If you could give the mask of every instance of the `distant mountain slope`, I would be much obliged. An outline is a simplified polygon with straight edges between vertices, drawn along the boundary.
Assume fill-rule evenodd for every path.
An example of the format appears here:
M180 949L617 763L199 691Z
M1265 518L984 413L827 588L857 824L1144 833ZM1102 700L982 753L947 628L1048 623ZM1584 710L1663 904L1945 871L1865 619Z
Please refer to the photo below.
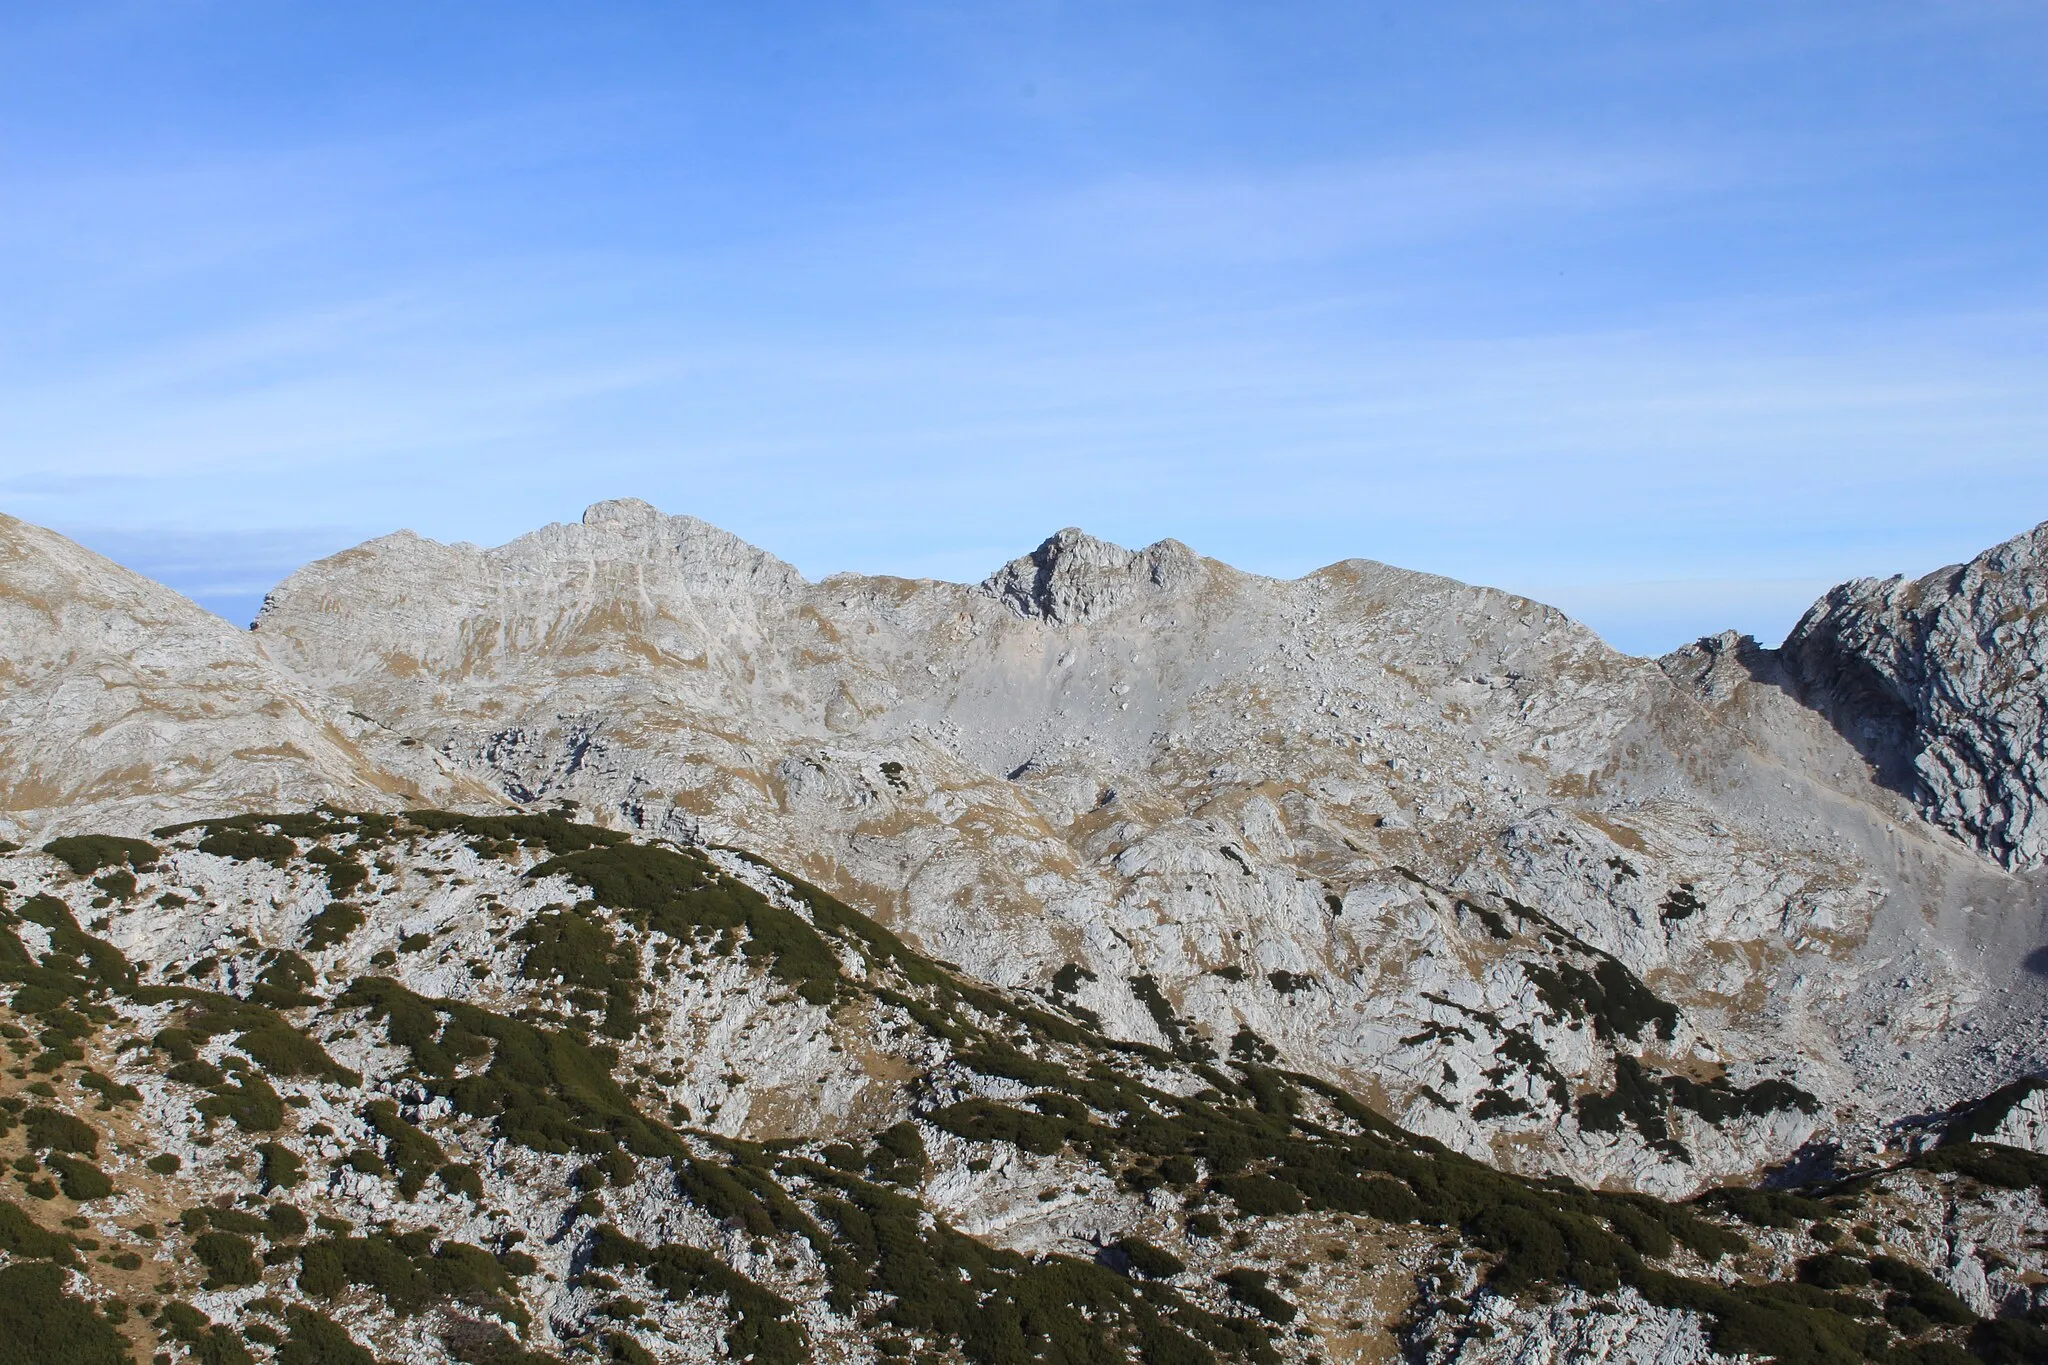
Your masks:
M568 802L624 829L763 849L981 979L1037 990L1092 1012L1116 1035L1196 1053L1252 1028L1289 1064L1370 1094L1400 1121L1495 1162L1676 1193L1782 1159L1814 1139L1882 1148L1892 1119L1930 1102L1965 1099L2048 1059L2037 997L2010 992L2038 930L2039 893L1926 825L1787 676L1773 683L1712 642L1659 663L1622 657L1555 611L1507 594L1356 560L1286 583L1243 574L1170 541L1133 552L1066 530L978 586L841 575L816 583L719 529L626 500L489 550L392 535L304 569L271 594L257 636L295 674L524 804ZM1639 1122L1610 1112L1637 1075L1651 1088ZM1679 1103L1700 1082L1774 1101Z
M191 810L210 813L329 800L354 804L499 799L478 784L444 773L429 754L403 754L396 740L271 664L251 638L177 594L46 530L0 515L0 829L33 836L85 819L97 826L138 830Z
M1971 559L1917 579L1863 579L1839 586L1808 611L1785 642L1783 653L1814 698L1933 820L2009 866L2035 866L2048 859L2048 605L2048 523Z

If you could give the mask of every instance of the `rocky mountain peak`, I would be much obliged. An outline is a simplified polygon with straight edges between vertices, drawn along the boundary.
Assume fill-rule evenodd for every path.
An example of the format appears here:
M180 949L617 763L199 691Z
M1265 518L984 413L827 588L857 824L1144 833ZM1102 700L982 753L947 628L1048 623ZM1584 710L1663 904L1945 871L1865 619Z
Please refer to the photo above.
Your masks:
M704 520L686 515L670 515L639 499L614 499L590 505L577 523L556 523L485 553L503 567L526 569L579 561L645 565L673 575L676 586L786 595L805 584L801 574L781 559Z
M1911 795L1930 819L2010 867L2048 862L2048 692L2042 681L2048 658L2048 522L1971 559L1918 578L1858 579L1834 588L1803 617L1786 640L1782 652L1813 703L1897 786Z
M1236 572L1168 540L1134 552L1069 528L977 586L842 574L820 583L710 524L620 499L492 549L393 534L300 570L247 634L51 533L0 520L0 835L0 886L0 1153L23 1197L0 1199L0 1360L46 1358L12 1336L25 1290L98 1334L87 1363L506 1365L1094 1361L1503 1365L1518 1359L1927 1365L2048 1359L2048 1012L2038 987L2043 878L2025 871L2040 786L2042 530L1924 579L1852 582L1819 603L1784 651L1726 632L1656 662L1624 658L1550 608L1357 559L1290 582Z
M1023 616L1072 625L1103 617L1147 596L1170 597L1190 588L1201 577L1201 559L1182 543L1168 538L1135 552L1069 527L1049 538L1031 553L1006 565L982 583L981 591L1006 603Z
M276 668L255 639L174 592L50 531L0 515L0 692L0 833L36 833L73 818L88 805L103 829L138 829L184 809L236 810L255 804L307 804L321 800L380 802L421 797L492 801L484 790L449 777L419 751L402 751L393 738Z
M667 516L652 504L638 498L623 498L599 501L586 507L580 522L587 527L608 524L638 527L654 526L667 521Z

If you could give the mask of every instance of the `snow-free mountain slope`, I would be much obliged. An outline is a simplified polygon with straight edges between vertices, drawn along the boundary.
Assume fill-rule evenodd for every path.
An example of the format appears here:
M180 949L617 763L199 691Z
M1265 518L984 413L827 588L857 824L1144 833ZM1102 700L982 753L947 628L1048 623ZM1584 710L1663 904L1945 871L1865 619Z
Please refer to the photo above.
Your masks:
M247 635L50 534L9 523L0 715L19 770L47 775L9 828L66 837L0 855L0 1132L18 1195L0 1199L0 1353L238 1365L667 1365L717 1358L967 1364L1610 1361L1929 1365L2047 1360L2048 1023L2036 974L2048 933L2042 874L2024 856L2040 695L2025 629L2042 566L2011 547L1912 587L1853 584L1826 599L1782 652L1728 634L1642 661L1524 598L1356 560L1286 583L1242 573L1170 541L1132 552L1069 529L975 586L840 574L819 583L708 524L618 501L492 550L391 535L294 574Z
M1811 695L1932 821L1977 845L2007 866L2033 866L2048 860L2048 630L2048 524L1958 564L1919 578L1861 579L1837 587L1807 612L1786 641L1782 651Z
M1960 907L2034 907L2030 890L1918 820L1835 730L1788 690L1754 686L1734 703L1687 660L1630 660L1555 611L1512 595L1356 560L1287 583L1238 572L1171 541L1133 552L1066 530L977 586L841 575L817 583L716 528L626 500L488 551L395 535L301 570L271 595L257 633L294 672L526 803L570 802L630 829L758 849L884 915L898 931L983 979L1057 993L1132 1039L1213 1050L1248 1025L1294 1064L1370 1094L1405 1122L1493 1161L1676 1192L1786 1158L1813 1138L1876 1142L1901 1107L1980 1094L2038 1055L2041 1032L2000 1013L2000 1052L1955 1027L1977 1009L2039 1011L2001 994L2023 955L1985 956L1985 923ZM1634 1066L1661 1098L1636 1123L1607 1117ZM1756 1098L1729 1105L1690 1097L1693 1078Z
M177 815L307 805L322 800L361 805L495 799L478 785L445 775L429 754L402 752L397 741L271 665L252 638L175 593L50 532L0 514L0 779L0 829L34 836L85 818L101 828L141 829Z
M666 847L556 818L327 812L208 821L133 840L84 835L0 855L0 1041L19 1061L1 1072L0 1349L14 1359L93 1365L164 1358L214 1365L573 1365L577 1362L978 1365L1223 1365L1609 1359L1688 1365L1770 1355L1788 1365L1941 1365L1968 1344L1994 1365L2048 1350L2048 1333L2028 1321L2048 1280L2048 1159L1971 1142L2038 1120L2038 1088L2016 1087L1950 1125L1948 1141L1887 1172L1801 1194L1736 1189L1690 1205L1506 1176L1395 1126L1334 1086L1281 1069L1249 1028L1209 1062L1105 1037L1084 1015L962 979L849 907L745 854Z

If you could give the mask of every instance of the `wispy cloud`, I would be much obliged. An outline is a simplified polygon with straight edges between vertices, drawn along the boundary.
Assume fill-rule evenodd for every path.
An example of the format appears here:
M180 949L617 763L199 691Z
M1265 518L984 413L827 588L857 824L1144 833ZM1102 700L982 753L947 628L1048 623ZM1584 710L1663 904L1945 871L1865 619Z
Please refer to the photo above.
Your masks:
M1699 160L1656 151L1536 145L1455 147L1433 152L1285 167L1248 167L1241 170L1121 175L1023 208L1018 224L1033 241L1050 237L1069 250L1155 265L1319 260L1377 246L1527 224L1531 216L1585 213L1699 192L1727 174Z
M1287 575L1360 554L1514 588L1561 583L1608 619L1773 629L1785 602L1741 587L1622 590L1629 583L1813 582L1958 558L2048 512L2048 284L2024 131L2048 104L2048 87L2017 58L2048 26L1998 7L1805 7L1792 16L1674 6L1201 8L1178 15L1028 4L973 11L911 3L848 11L638 11L571 23L537 6L459 17L442 10L229 13L212 6L128 6L98 35L64 23L1 39L0 200L0 497L13 513L94 533L202 592L240 593L322 535L279 530L269 551L198 538L165 560L150 529L341 527L497 542L605 495L635 494L724 523L819 575L841 567L973 578L1071 522L1131 543L1173 535L1254 570Z

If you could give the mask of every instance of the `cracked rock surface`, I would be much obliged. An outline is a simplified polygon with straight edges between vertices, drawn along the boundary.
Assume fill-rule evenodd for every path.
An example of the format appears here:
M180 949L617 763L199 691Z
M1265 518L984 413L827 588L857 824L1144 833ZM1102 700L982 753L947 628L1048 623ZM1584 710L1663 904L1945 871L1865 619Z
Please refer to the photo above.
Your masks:
M2029 684L2032 536L1917 584L1848 584L1819 605L1782 652L1719 636L1655 661L1624 657L1549 607L1359 559L1285 583L1242 573L1170 541L1132 552L1068 529L977 585L838 575L818 583L716 527L627 499L490 550L393 534L307 567L272 592L254 632L237 632L52 535L14 524L13 598L58 603L21 618L17 684L0 698L21 757L11 819L22 836L301 804L555 809L662 838L754 849L814 879L970 975L1085 1010L1119 1038L1212 1055L1249 1027L1286 1063L1353 1088L1414 1129L1500 1165L1677 1196L1827 1148L1893 1150L1899 1122L1977 1097L2044 1063L2043 1006L2028 955L2048 944L2039 875L2015 854L2002 864L1909 784L1881 680L1931 677L1949 747L1995 777L1971 810L2019 809L2033 770L2018 755L2041 689Z
M2048 525L1992 548L1968 562L1918 578L1860 579L1834 589L1803 616L1782 650L1805 686L1918 803L1928 819L1975 844L2007 866L2037 866L2048 856L2048 635Z

